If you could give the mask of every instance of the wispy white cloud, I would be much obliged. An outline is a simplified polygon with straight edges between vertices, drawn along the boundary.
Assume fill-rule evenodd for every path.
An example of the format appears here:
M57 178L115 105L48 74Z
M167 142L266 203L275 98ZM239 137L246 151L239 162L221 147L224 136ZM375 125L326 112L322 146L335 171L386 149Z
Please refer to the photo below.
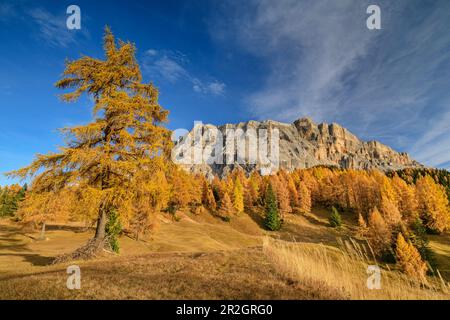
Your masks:
M151 77L154 78L161 78L173 83L183 80L188 82L192 87L192 89L196 92L204 94L216 95L224 95L226 86L224 83L217 80L202 80L188 71L186 66L189 65L189 61L185 55L177 51L164 50L160 51L154 49L150 49L145 52L143 59L143 71Z
M155 61L151 68L155 69L156 72L160 73L163 77L171 82L174 82L178 80L182 77L184 77L188 75L187 71L178 63L174 60L171 59L165 56Z
M218 95L223 95L225 92L226 85L224 83L217 81L210 82L206 83L204 83L199 80L195 78L196 79L192 79L194 92L195 91L201 93L207 94Z
M10 2L6 1L0 4L0 22L9 23L15 20L20 20L24 24L31 25L40 39L53 46L58 47L67 47L77 42L80 38L80 36L87 38L90 36L88 30L82 25L81 30L69 30L66 25L66 20L68 16L64 11L60 13L55 14L41 7L34 7L31 3L26 5L22 2ZM82 17L82 21L88 20L87 16L83 14Z
M447 110L438 116L440 117L432 116L428 119L422 119L423 122L423 126L427 128L417 141L411 147L410 152L414 154L417 159L429 165L438 167L443 166L450 168L450 125L450 110L448 110L450 106L450 99L445 103Z
M432 166L450 160L450 139L436 138L450 135L450 129L443 117L449 109L450 63L448 30L450 18L450 5L448 1L437 1L428 7L419 1L377 1L381 8L382 16L382 30L367 30L366 25L366 8L372 1L338 0L311 1L287 0L257 0L243 2L229 1L224 8L230 15L215 16L212 33L220 42L237 44L262 61L269 71L263 75L264 85L247 94L247 106L255 117L291 121L302 116L310 116L319 121L333 121L340 122L365 139L378 139L404 151L411 151L413 156Z
M38 26L39 32L39 36L45 41L52 45L56 46L67 47L72 44L76 42L76 31L72 30L68 30L66 23L66 16L61 14L62 15L55 15L44 9L40 8L35 8L28 11L29 16L31 17Z
M68 30L66 24L66 20L68 16L64 11L58 14L54 14L47 10L41 7L34 7L31 3L26 5L22 2L13 2L6 1L0 4L0 22L6 23L10 23L16 20L20 20L22 24L30 25L39 38L48 44L57 47L67 47L77 42L80 35L84 37L89 37L89 31L84 27L80 30ZM88 19L87 15L82 15L83 22Z

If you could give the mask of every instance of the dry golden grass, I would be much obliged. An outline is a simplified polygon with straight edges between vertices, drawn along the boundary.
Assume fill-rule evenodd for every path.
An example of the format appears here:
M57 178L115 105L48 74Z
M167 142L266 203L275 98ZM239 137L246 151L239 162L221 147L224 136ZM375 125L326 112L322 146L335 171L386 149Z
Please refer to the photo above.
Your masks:
M403 275L395 271L382 270L381 277L381 289L369 290L367 286L367 268L368 264L366 254L354 245L354 254L350 255L348 252L324 245L293 243L265 238L263 246L264 251L280 273L294 281L316 288L315 290L325 290L330 293L334 293L344 299L391 299L395 300L408 299L420 300L431 299L450 299L449 295L443 283L434 283L430 280L427 286L423 286L419 283L409 280Z
M19 274L0 277L0 299L228 299L326 299L337 298L327 292L317 291L305 285L299 285L279 275L263 253L261 247L228 250L204 253L154 253L135 256L128 256L73 262L81 267L81 290L67 290L66 285L67 276L66 271L67 264L42 267L39 272L31 274Z
M411 286L390 289L389 294L367 290L365 286L367 276L364 263L354 261L337 249L336 236L345 234L326 226L325 221L303 216L289 216L280 232L266 232L248 215L235 216L229 224L206 214L180 214L181 221L172 221L169 216L162 218L158 232L138 242L125 236L120 237L121 253L87 261L76 261L66 264L50 265L53 258L61 254L71 252L86 243L92 236L92 230L87 230L80 225L63 223L49 226L46 241L36 241L39 232L29 233L7 220L0 220L0 299L367 299L391 298L396 299L412 298L423 299L434 298L449 299L441 293L421 289ZM73 291L66 289L66 267L71 264L80 265L82 274L82 289ZM441 260L447 263L450 250L446 242L439 242L439 237L432 242L439 246ZM263 247L264 234L289 241L271 240ZM383 287L385 277L402 278L396 273L383 271ZM413 292L404 296L407 290Z
M439 271L444 278L450 281L450 234L448 231L446 234L430 236L430 246L434 253L435 259L438 265Z

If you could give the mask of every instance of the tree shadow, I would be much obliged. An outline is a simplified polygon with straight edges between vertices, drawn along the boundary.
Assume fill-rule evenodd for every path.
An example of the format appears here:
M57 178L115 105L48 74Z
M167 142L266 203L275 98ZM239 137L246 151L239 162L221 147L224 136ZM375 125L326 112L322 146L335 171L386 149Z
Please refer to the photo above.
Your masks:
M309 222L312 224L318 225L320 226L327 227L329 226L328 222L323 221L315 216L314 214L308 213L299 213L299 215L300 215L304 218Z
M329 230L329 232L325 232L324 230L314 228L306 226L300 226L296 224L287 222L288 223L283 224L281 231L279 234L281 240L297 242L316 243L322 243L326 244L335 245L336 243L336 236L333 231L334 230Z
M433 250L433 256L436 262L438 270L441 275L446 281L450 281L450 257L447 255L436 252L436 250Z
M250 210L246 212L251 219L260 227L264 229L264 219L262 215L260 214L255 210Z
M46 226L46 230L49 231L68 231L76 233L84 233L94 228L81 226L59 225L55 225L49 224Z
M45 266L49 265L54 261L54 257L50 257L42 256L38 254L26 253L0 253L0 256L12 256L21 257L26 261L30 263L34 266Z

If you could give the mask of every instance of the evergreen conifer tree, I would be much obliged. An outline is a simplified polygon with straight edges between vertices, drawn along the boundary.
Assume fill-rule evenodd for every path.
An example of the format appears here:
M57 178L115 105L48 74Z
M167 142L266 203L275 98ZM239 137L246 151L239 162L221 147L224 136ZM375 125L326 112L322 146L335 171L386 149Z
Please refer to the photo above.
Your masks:
M342 219L338 211L335 207L332 207L332 212L329 218L329 222L331 227L335 228L336 227L340 227L342 223Z
M267 229L273 231L279 230L281 227L281 221L279 215L276 197L271 184L269 183L265 196L265 217L264 224Z

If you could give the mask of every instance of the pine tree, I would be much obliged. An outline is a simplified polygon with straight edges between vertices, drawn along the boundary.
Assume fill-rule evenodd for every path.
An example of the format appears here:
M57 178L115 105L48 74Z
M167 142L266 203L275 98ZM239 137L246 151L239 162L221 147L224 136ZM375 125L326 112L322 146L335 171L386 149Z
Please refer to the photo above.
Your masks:
M7 186L3 188L0 187L0 217L10 216L14 216L20 205L23 200L24 200L27 189L27 184L24 184L23 188L18 185Z
M421 281L422 282L426 282L426 277L425 277L427 269L426 263L422 260L420 255L417 249L410 243L405 241L403 236L400 232L397 238L396 247L395 251L398 265L402 271L413 278Z
M281 221L279 216L277 202L276 197L271 184L269 182L269 184L266 191L265 202L265 217L264 224L267 229L273 231L279 230L281 227Z
M68 187L77 188L79 193L88 191L100 200L97 209L97 225L93 245L99 249L103 246L105 237L105 227L111 213L116 210L123 218L131 215L133 203L139 193L146 197L146 192L137 192L151 183L147 178L159 171L165 171L171 147L170 131L161 125L167 118L168 112L162 109L158 102L158 90L151 84L142 83L142 76L135 55L136 48L132 43L120 41L117 43L110 29L106 27L104 41L105 60L97 59L86 56L74 61L68 61L62 79L55 84L57 88L73 90L62 95L62 99L67 102L77 101L83 93L88 95L95 104L93 108L95 119L86 125L66 128L62 130L67 137L68 144L56 153L45 155L38 155L31 165L9 174L24 178L29 176L33 177L32 187L33 193L54 192Z
M338 211L335 207L332 207L332 212L329 218L329 222L331 227L335 228L336 227L340 227L342 223L342 219Z

